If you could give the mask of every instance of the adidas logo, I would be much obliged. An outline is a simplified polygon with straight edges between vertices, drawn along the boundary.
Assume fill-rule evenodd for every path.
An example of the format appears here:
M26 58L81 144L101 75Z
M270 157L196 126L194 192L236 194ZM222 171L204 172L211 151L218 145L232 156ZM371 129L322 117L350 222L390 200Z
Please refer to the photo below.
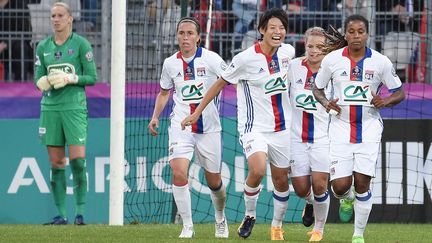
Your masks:
M296 84L302 84L303 83L302 79L300 79L296 81Z
M181 73L179 72L176 77L182 77Z
M266 71L262 68L261 67L258 73L261 73Z
M346 71L342 71L344 72L340 75L343 76L347 76L347 75Z

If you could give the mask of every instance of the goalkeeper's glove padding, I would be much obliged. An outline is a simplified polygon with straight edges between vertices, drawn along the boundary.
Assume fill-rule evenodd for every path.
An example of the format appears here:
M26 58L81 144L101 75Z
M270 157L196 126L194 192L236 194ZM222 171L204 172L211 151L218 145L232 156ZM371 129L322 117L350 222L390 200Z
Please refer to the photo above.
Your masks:
M50 84L55 88L53 89L59 89L69 84L74 84L78 83L78 76L73 74L68 74L60 70L53 70L48 76L48 80Z
M40 91L49 91L52 87L48 80L47 76L43 76L41 77L40 77L36 83L37 86Z

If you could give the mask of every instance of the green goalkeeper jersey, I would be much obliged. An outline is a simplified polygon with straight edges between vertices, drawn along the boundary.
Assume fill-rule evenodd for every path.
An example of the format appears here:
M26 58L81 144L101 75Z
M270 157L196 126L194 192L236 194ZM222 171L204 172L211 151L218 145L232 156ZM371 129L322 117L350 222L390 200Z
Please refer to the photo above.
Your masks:
M54 70L59 69L68 74L74 74L78 76L78 84L69 84L62 88L58 89L52 89L43 93L41 104L41 110L49 111L72 110L83 110L87 109L85 90L85 85L94 85L97 79L96 67L93 56L93 52L90 43L83 37L72 32L67 41L61 45L57 45L54 41L54 35L43 40L38 44L36 52L35 71L35 82L43 76L47 75Z

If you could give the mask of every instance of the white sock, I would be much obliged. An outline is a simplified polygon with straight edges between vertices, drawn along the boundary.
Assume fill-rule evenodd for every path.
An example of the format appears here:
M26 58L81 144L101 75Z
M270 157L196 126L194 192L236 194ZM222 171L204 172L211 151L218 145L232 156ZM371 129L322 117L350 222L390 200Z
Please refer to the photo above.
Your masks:
M288 207L289 191L290 190L288 190L284 192L280 192L274 189L273 194L273 202L274 212L273 219L271 225L273 227L281 227L282 225L283 220Z
M182 219L184 227L185 226L191 226L193 225L191 208L191 197L188 184L184 185L186 186L180 186L172 185L173 190L173 194L176 204L178 212L180 215Z
M260 190L260 186L259 186L255 188L249 187L245 182L244 187L244 196L245 206L246 212L245 210L245 215L250 215L248 216L256 218L256 209L257 201L259 196Z
M356 194L354 206L355 217L354 222L354 236L363 236L363 235L368 219L370 213L372 208L372 195L370 190L366 191L368 192L362 193L360 194L356 192Z
M226 204L226 189L222 182L219 188L215 190L211 190L211 192L210 196L214 206L215 212L215 221L219 223L223 221L225 217L224 209Z
M314 197L315 199L313 203L315 220L314 229L320 231L322 234L324 230L324 226L326 222L328 214L330 202L328 191L321 195L315 195Z

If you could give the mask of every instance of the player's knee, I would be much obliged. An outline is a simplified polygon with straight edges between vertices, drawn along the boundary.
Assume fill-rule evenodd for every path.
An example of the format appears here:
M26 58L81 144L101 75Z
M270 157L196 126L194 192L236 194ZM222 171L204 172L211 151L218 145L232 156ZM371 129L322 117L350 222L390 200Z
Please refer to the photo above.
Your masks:
M249 178L253 178L253 179L261 181L264 178L265 172L266 171L260 170L249 168L248 176Z
M173 180L174 184L187 184L188 179L187 177L187 173L184 172L179 170L172 170Z
M315 195L320 195L326 192L327 190L327 184L325 183L317 183L319 184L314 184L313 186L313 190Z

